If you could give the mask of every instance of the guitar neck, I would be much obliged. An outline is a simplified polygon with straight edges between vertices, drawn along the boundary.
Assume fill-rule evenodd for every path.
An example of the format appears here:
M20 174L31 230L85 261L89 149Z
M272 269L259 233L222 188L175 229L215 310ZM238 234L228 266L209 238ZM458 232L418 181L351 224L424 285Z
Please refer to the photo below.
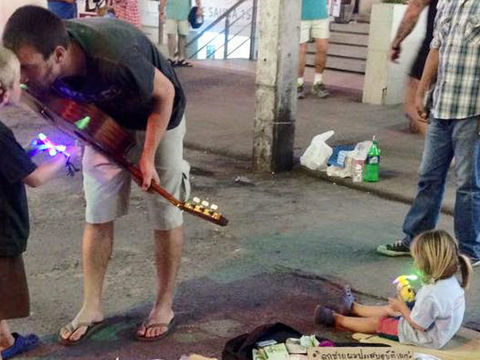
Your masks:
M225 226L228 224L228 220L222 215L216 212L195 204L182 202L177 199L168 192L157 183L153 181L151 185L150 190L155 192L162 196L166 199L173 205L181 210L221 226ZM122 165L129 171L136 182L141 185L142 181L142 175L139 169L135 166L129 163L124 160L117 161Z

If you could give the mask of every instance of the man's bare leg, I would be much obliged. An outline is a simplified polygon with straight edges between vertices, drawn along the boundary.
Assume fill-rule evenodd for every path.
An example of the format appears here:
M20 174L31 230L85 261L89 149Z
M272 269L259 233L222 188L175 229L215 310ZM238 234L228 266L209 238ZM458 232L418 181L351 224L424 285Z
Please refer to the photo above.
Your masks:
M302 43L299 47L299 57L298 74L298 78L303 78L304 76L306 61L306 53L307 45L306 43Z
M175 285L178 269L180 264L184 240L184 232L183 225L174 229L167 231L154 230L156 263L157 271L157 291L156 300L150 313L148 319L147 326L151 324L169 324L174 317L174 313L172 308ZM156 337L167 331L167 326L150 327L147 331L142 325L137 331L137 335L145 337Z
M180 35L179 33L178 38L178 56L179 60L185 59L186 57L186 36L184 35Z
M15 340L12 335L9 328L8 324L6 320L0 320L0 352L10 347L14 344Z
M176 45L176 35L174 34L168 34L167 37L167 41L169 56L169 58L173 60L175 59Z
M328 39L315 39L316 52L315 59L315 72L318 74L323 74L326 64L327 59L328 43Z
M407 83L405 94L405 100L404 109L405 115L409 121L409 127L412 132L419 132L425 137L428 123L418 115L415 105L415 99L418 86L419 80L409 76Z
M104 316L101 301L105 274L112 254L114 222L109 222L102 224L86 224L83 237L83 244L82 248L83 260L84 288L84 296L83 305L79 312L73 320L74 324L81 322L98 322L103 320ZM63 339L75 341L79 339L86 331L87 327L80 327L72 333L61 329L60 335Z
M315 59L315 74L312 89L312 94L319 98L324 98L330 95L324 84L323 77L323 73L326 65L327 57L328 43L328 39L315 39L316 52Z

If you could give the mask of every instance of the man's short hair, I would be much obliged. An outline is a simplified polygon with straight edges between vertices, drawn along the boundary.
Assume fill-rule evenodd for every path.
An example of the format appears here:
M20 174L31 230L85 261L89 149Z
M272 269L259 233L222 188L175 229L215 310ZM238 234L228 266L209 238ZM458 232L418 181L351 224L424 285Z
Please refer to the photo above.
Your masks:
M4 46L16 52L21 46L28 45L32 46L42 54L45 60L49 57L57 46L68 47L70 41L63 21L53 13L46 9L38 6L27 5L19 8L14 12L8 20L3 33L3 42Z
M4 88L6 90L13 88L15 79L19 74L20 69L20 65L18 60L14 53L8 49L0 45L0 88Z

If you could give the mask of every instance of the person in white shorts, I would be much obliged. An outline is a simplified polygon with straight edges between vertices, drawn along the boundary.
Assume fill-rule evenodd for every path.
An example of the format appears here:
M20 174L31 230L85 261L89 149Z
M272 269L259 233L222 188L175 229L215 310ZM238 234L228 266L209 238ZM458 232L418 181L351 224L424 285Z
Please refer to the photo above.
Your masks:
M139 29L126 22L98 17L63 21L47 9L35 6L25 6L18 9L9 19L3 33L3 44L16 53L22 66L22 75L33 88L56 93L75 101L92 103L112 118L123 128L137 137L138 151L134 161L142 175L142 188L145 192L155 249L154 253L156 269L156 295L150 312L135 330L135 337L141 341L159 340L170 334L175 325L175 314L173 310L173 295L184 242L182 211L149 192L153 180L181 200L185 200L189 191L189 166L183 159L183 139L185 131L185 114L186 100L182 87L172 67L155 46ZM91 147L87 147L83 158L84 187L87 206L82 250L83 256L84 293L82 306L70 322L60 329L59 340L63 345L75 345L90 336L101 327L105 317L102 302L104 281L114 242L114 221L127 212L131 178L128 173ZM130 239L135 243L144 239Z
M186 61L186 54L185 50L186 44L186 39L190 29L190 25L188 21L188 17L190 10L190 0L160 0L159 8L160 14L160 22L165 24L165 29L168 39L169 62L174 66L189 67L193 66L190 62ZM198 6L197 15L198 16L202 15L201 0L195 0L197 8ZM165 7L166 9L166 16L165 13Z
M311 39L315 40L316 55L315 56L315 75L313 85L311 90L312 94L320 98L328 97L329 93L323 82L323 73L326 65L329 34L329 20L326 0L302 0L302 15L300 40L299 63L297 85L297 95L299 99L305 98L304 85L304 73L305 69L307 44Z

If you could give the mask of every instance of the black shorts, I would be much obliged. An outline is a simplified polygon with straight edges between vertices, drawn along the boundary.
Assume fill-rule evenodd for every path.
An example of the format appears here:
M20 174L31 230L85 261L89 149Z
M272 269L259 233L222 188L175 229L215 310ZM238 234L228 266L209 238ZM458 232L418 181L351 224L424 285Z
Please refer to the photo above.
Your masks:
M422 44L414 61L411 68L410 75L413 78L420 80L425 66L426 61L429 51L429 43L422 43Z
M1 295L0 306L0 320L5 320L10 319L21 318L29 316L30 309L28 288L22 255L15 257L0 257L0 291Z

